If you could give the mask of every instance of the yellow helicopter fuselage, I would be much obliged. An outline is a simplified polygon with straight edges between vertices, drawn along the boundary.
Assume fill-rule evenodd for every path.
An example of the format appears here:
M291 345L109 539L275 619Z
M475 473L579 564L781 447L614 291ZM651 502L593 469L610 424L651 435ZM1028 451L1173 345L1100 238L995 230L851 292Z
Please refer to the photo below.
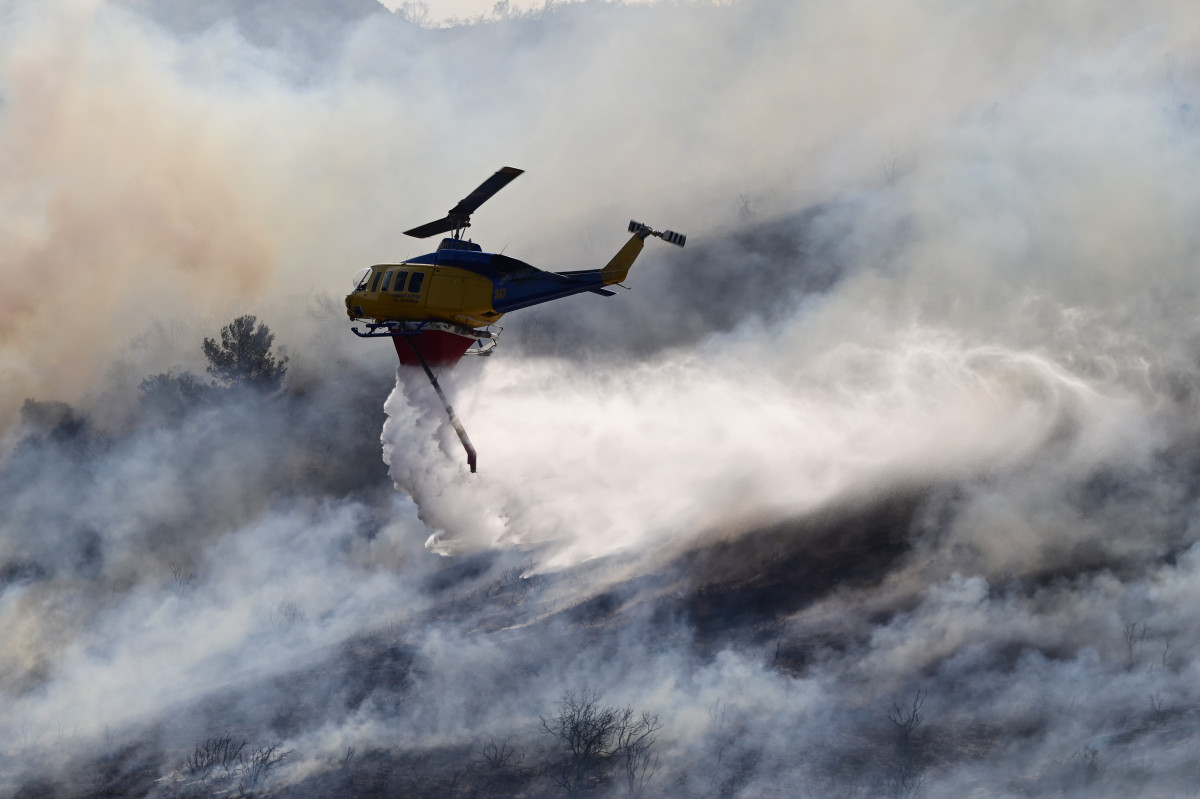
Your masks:
M347 310L351 318L396 321L439 321L470 328L493 325L503 314L495 309L493 302L498 292L503 299L504 289L495 288L493 280L458 267L411 263L397 264L381 264L370 267L370 272L359 280L360 288L346 298Z

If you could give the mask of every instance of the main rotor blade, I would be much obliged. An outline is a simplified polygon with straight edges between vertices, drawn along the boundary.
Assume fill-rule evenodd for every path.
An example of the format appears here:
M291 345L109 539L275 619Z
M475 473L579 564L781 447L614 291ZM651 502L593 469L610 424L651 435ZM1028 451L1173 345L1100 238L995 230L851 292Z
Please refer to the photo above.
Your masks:
M418 226L403 233L418 238L425 238L469 226L470 215L482 204L524 171L513 167L503 167L462 200L441 219Z
M422 225L404 232L404 234L418 238L425 238L439 234L452 231L461 226L461 220L447 216L439 220Z
M448 212L448 217L469 216L481 205L523 172L524 170L511 167L503 167L495 173Z

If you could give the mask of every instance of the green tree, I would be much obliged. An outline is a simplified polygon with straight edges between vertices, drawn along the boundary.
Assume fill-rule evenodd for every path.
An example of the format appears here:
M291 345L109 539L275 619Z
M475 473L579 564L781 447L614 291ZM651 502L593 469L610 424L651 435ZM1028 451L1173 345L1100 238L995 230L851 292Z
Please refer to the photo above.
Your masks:
M206 337L203 342L202 349L210 364L207 368L208 373L231 387L250 387L265 391L272 391L278 388L286 372L287 355L277 359L271 351L274 335L266 325L260 322L252 315L243 315L221 329L220 342Z

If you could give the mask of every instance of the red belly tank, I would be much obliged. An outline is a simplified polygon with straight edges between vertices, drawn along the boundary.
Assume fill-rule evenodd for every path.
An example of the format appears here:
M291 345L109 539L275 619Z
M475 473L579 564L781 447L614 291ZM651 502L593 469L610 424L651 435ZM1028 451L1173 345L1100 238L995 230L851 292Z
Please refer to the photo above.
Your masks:
M457 363L468 348L474 343L474 339L443 331L431 330L408 336L399 335L391 337L401 364L409 366L422 366L413 349L413 344L417 347L428 365L435 368L447 368Z

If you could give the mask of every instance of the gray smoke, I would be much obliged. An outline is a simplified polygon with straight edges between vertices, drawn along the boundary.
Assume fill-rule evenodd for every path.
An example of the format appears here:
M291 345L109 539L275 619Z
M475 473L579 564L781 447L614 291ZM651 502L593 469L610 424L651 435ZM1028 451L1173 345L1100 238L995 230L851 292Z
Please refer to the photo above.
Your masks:
M657 716L656 771L583 786L595 796L1193 795L1200 784L1195 658L1198 343L1196 257L1196 29L1187 3L951 6L920 0L892 3L570 4L434 30L369 3L11 2L0 25L1 410L7 430L0 472L0 784L12 795L561 795L561 751L543 728L567 692ZM353 340L338 306L355 268L423 252L398 231L435 217L504 163L528 172L477 213L472 231L482 245L554 270L599 266L622 245L629 217L690 234L682 252L652 241L617 298L576 297L509 316L495 357L465 361L441 379L481 454L473 477L422 373L397 368L388 342ZM280 395L227 392L173 411L149 403L139 384L150 374L204 374L198 341L244 311L268 321L293 360ZM195 759L225 737L248 758L198 770Z

